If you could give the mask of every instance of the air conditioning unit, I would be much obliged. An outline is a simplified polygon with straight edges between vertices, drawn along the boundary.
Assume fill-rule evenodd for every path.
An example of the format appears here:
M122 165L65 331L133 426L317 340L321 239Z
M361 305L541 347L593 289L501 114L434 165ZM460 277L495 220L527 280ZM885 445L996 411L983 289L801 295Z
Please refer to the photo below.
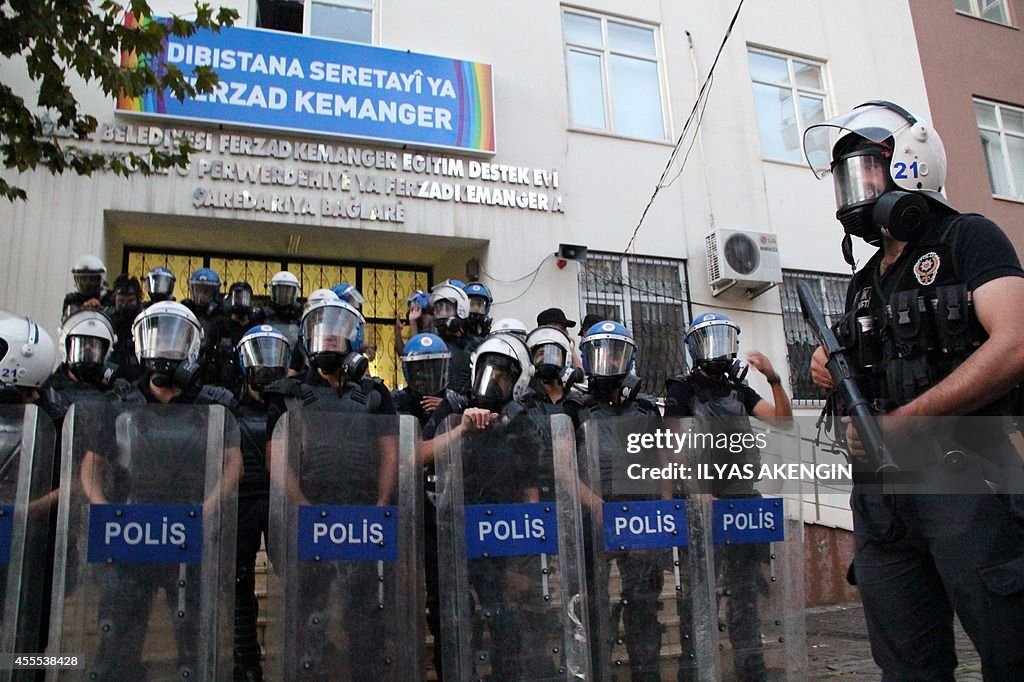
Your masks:
M717 296L729 289L743 293L748 298L755 298L783 281L776 234L728 229L717 229L706 237L706 253L709 284L713 295Z

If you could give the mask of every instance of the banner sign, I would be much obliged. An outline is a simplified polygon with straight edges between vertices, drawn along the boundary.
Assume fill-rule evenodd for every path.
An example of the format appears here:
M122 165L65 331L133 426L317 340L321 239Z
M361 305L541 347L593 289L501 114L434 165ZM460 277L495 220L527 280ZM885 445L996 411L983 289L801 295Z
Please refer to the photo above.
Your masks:
M188 75L198 66L209 66L220 76L215 92L179 101L169 92L150 92L140 98L118 98L117 109L121 112L343 137L490 154L495 153L492 77L491 65L270 30L228 27L217 33L204 29L187 38L169 36L163 50L150 65L159 76L171 65ZM129 68L139 65L135 54L122 53L122 66Z

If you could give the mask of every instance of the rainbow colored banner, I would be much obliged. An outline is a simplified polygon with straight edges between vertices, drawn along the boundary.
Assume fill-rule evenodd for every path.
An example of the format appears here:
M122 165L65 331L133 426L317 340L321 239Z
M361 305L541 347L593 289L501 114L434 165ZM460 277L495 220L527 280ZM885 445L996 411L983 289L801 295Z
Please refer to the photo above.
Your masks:
M221 79L215 92L180 102L167 92L149 92L138 98L117 98L117 110L123 113L370 140L487 154L496 153L491 65L275 31L230 27L215 33L205 29L186 39L171 36L150 66L160 75L170 65L190 75L197 66L210 66ZM123 69L138 65L136 55L124 53L121 60Z

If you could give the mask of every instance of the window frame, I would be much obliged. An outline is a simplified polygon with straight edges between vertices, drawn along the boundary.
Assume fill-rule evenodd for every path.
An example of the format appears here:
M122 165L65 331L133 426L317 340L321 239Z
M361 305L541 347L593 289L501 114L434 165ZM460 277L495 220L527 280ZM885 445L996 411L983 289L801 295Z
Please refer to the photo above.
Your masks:
M998 134L1001 154L1003 158L1004 170L1012 195L997 194L992 188L991 194L993 198L1019 203L1024 203L1024 186L1018 188L1014 175L1015 168L1011 162L1011 157L1008 151L1007 136L1024 141L1024 132L1007 132L1003 122L1003 109L1008 109L1019 112L1024 116L1024 107L1011 105L976 97L972 99L972 103L993 107L996 119L997 128L982 125L975 114L979 135L982 131ZM982 152L985 157L986 172L989 176L991 190L993 184L987 156L985 156L983 147ZM1022 156L1020 164L1024 164L1024 156ZM1024 176L1024 167L1020 171Z
M1002 8L1005 21L1000 21L982 16L982 9L980 4L980 0L966 0L970 5L970 10L963 10L956 7L954 2L955 13L966 16L1002 26L1015 27L1011 16L1009 0L996 0Z
M660 25L613 15L605 14L572 6L562 5L560 13L563 43L563 58L566 76L566 92L569 123L568 129L572 131L599 134L646 142L667 143L671 141L671 118L668 111L667 80L663 63L664 50ZM614 96L611 85L610 60L611 56L620 56L655 64L657 77L662 130L662 137L641 137L620 132L615 129L614 110ZM597 57L600 61L603 112L605 125L602 129L575 123L571 102L571 75L568 58L572 52ZM609 22L650 31L653 38L655 57L613 48L610 44L608 26ZM601 21L601 48L569 42L565 32L565 14L572 14Z
M768 156L765 152L761 138L760 127L760 112L757 105L754 85L761 85L789 90L791 97L797 130L802 132L806 127L799 104L801 95L805 94L809 97L820 97L823 103L824 120L829 120L832 116L832 111L829 84L825 60L798 54L785 52L748 43L747 48L748 71L751 83L751 92L754 99L754 110L758 125L759 149L762 160L776 163L805 166L806 155L802 133L798 134L799 150L799 158L795 160ZM773 82L755 78L749 66L750 53L754 53L785 60L789 83ZM798 85L793 61L798 61L819 66L821 86L820 91Z
M301 35L305 36L337 40L343 39L326 36L311 34L311 23L312 7L314 3L356 10L369 11L371 17L369 41L356 44L377 45L379 38L378 14L379 10L379 0L368 0L371 7L367 8L357 0L302 0L302 30ZM251 22L254 27L277 31L281 29L255 26L259 16L259 0L250 0L250 10Z

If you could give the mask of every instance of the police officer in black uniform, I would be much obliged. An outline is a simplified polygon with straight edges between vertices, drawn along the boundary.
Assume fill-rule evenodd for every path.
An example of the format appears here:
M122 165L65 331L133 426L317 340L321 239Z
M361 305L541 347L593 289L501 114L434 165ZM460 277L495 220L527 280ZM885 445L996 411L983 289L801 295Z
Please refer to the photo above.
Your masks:
M116 335L116 339L110 361L118 366L119 377L131 381L137 379L141 374L141 368L135 353L133 338L131 331L133 322L142 309L141 302L142 293L140 281L126 273L117 277L113 285L114 305L106 308L104 312L110 319Z
M71 271L76 285L76 290L68 293L65 297L62 306L62 321L72 314L82 309L101 310L114 304L113 293L105 288L104 277L106 273L106 267L98 257L86 254L77 260Z
M269 290L269 304L256 310L253 316L253 321L260 324L270 324L279 330L287 339L293 351L298 348L298 335L303 309L300 299L301 293L301 286L297 277L289 271L280 271L272 277L268 286Z
M382 506L392 504L397 494L398 464L397 421L370 420L369 415L396 415L391 395L380 379L366 377L367 358L351 349L357 338L361 338L362 316L353 306L336 298L319 300L308 308L302 319L302 337L308 362L317 375L314 382L292 378L279 381L264 390L263 397L269 403L267 433L272 435L277 422L286 411L297 410L297 433L302 434L302 471L290 471L289 493L297 496L295 504L346 504ZM311 563L301 567L297 608L306 616L295 636L300 648L298 669L290 672L298 679L335 680L340 662L326 632L331 608L327 600L338 571L346 571L343 604L348 640L347 665L351 680L381 679L380 658L366 655L380 645L383 618L375 599L378 574L373 564L340 569L328 562L321 564ZM332 433L330 424L345 426L345 440L325 439L320 435Z
M650 398L639 393L640 379L633 373L635 346L631 333L621 324L610 319L594 324L585 334L580 344L587 378L587 391L573 389L565 401L564 410L572 419L578 435L581 425L593 420L599 431L601 483L604 492L611 488L612 454L625 452L625 443L620 441L622 429L616 427L616 418L635 417L646 423L660 420L659 410ZM659 680L659 660L662 632L658 617L658 601L664 582L663 567L653 553L624 551L616 557L622 581L621 613L631 673L634 680ZM590 613L599 614L596 601L602 593L607 594L608 585L596 585L596 550L590 541L585 546ZM580 489L586 525L595 523L601 516L601 504L616 500L599 497L593 490ZM591 651L594 671L602 670L602 659L608 656L612 642L593 642ZM617 617L613 609L613 630ZM586 538L594 537L588 528Z
M898 465L963 489L1000 494L882 494L857 482L851 499L856 542L853 572L864 603L873 657L887 679L952 679L956 663L953 629L954 611L979 652L986 680L1024 678L1024 649L1020 645L1024 624L1024 498L1019 480L1022 463L1000 424L1011 412L1012 389L1024 378L1024 275L1013 247L998 226L978 214L959 214L940 193L945 181L946 159L942 142L930 124L894 103L874 100L805 131L806 150L828 149L822 138L832 132L831 167L847 256L852 235L880 248L852 278L838 331L851 356L862 389L886 415L879 419ZM821 347L812 356L811 374L818 385L832 387ZM864 457L858 432L848 425L845 433L855 457Z
M764 419L792 416L790 402L770 361L761 352L748 352L748 363L764 375L772 389L774 403L765 400L743 380L748 367L737 359L739 327L721 313L709 312L698 316L688 328L684 338L692 363L690 372L668 380L665 417L697 417L699 424L715 433L751 433L749 415ZM766 680L767 676L760 633L759 596L764 581L760 564L767 559L766 545L754 544L722 545L716 549L716 573L721 572L723 592L727 597L725 622L733 652L733 667L737 680ZM756 497L752 480L712 481L711 492L718 498ZM758 464L760 455L755 446L742 452L712 450L708 455L715 463ZM679 677L681 681L693 672L691 668L681 667ZM689 618L681 618L681 627L689 628ZM686 654L691 642L684 638L682 642Z
M268 535L269 489L270 477L266 459L268 403L263 399L263 392L268 386L285 377L290 351L287 340L281 332L271 325L260 325L247 332L238 343L239 364L244 380L236 417L240 432L244 472L239 484L236 569L234 676L235 682L258 682L262 679L261 652L257 638L258 601L255 592L255 561L262 542Z
M435 333L444 340L452 354L449 369L449 388L460 394L468 392L472 382L470 356L482 340L469 334L469 317L470 305L468 296L463 289L461 283L456 280L447 280L431 288L430 303L434 316L433 321Z
M81 488L91 504L126 502L135 505L174 497L184 501L204 498L205 469L195 466L195 457L182 457L182 453L206 452L206 424L157 422L149 412L136 412L115 431L115 418L146 404L183 405L221 405L233 410L237 404L228 390L214 386L197 387L202 330L196 317L180 303L167 301L153 304L137 317L133 328L138 356L145 373L137 382L117 381L112 390L113 409L105 432L94 434L80 465ZM113 567L114 572L101 594L98 609L100 644L88 679L103 680L145 679L146 674L142 656L154 593L162 588L178 614L174 619L179 673L184 678L195 674L189 664L195 660L200 589L200 564L189 564L182 575L177 564L127 565ZM226 443L223 476L213 496L218 499L234 492L242 472L242 460L237 441Z

